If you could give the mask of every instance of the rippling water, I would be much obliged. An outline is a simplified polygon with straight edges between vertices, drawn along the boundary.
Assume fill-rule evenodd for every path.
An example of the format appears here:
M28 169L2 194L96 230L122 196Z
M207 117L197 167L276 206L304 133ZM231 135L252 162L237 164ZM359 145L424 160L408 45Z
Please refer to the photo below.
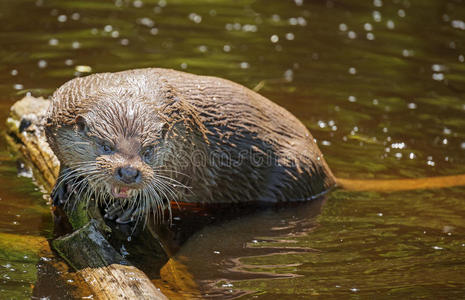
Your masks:
M199 74L221 76L253 88L294 113L312 132L336 176L347 178L408 178L465 173L465 2L460 0L288 1L207 1L146 1L125 1L5 0L0 2L0 119L5 120L12 103L27 93L47 96L62 83L74 77L91 73L154 66L178 69ZM439 190L392 193L363 193L338 190L330 193L324 202L256 213L206 228L193 236L178 253L204 293L221 298L226 295L265 299L307 298L314 295L323 298L461 298L465 296L465 222L464 187ZM25 237L51 235L51 223L47 205L29 179L16 177L16 164L2 144L0 155L0 235L12 233ZM35 278L37 256L14 252L4 242L0 248L0 291L8 298L28 297Z

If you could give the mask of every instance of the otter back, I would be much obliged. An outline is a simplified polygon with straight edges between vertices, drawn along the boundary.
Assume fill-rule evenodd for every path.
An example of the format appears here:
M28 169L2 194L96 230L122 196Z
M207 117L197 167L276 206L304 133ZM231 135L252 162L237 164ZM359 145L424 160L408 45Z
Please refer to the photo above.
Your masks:
M204 203L224 203L262 201L270 202L307 200L322 194L335 185L335 179L310 133L300 121L285 109L243 86L221 78L194 75L173 70L149 68L113 73L102 73L74 79L61 86L53 95L47 121L46 132L48 141L70 178L74 176L87 177L90 186L100 197L147 203L139 209L157 211L170 200Z

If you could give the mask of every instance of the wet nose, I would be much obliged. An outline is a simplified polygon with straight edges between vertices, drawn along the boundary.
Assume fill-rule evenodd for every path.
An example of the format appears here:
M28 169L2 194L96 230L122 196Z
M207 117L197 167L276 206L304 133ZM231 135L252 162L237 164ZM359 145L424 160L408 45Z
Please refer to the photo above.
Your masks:
M127 184L135 183L140 182L141 178L141 175L139 170L135 168L127 166L128 167L119 167L117 170L115 175L117 179Z

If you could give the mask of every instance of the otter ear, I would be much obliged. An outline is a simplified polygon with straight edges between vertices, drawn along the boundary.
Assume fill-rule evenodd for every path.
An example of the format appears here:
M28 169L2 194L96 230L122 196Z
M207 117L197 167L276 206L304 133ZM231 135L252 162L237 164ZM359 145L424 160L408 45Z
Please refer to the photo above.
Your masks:
M84 133L84 134L88 132L88 128L87 123L84 117L80 115L78 115L75 119L75 121L76 127L79 132Z

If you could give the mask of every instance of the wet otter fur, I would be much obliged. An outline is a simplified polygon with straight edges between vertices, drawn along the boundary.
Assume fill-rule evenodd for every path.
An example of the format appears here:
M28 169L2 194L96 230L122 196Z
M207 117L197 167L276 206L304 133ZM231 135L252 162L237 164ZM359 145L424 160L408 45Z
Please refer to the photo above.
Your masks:
M285 109L243 86L221 78L195 75L167 69L148 68L112 73L102 73L74 79L61 86L53 95L46 122L45 129L48 142L61 163L60 174L52 194L56 206L66 204L71 190L81 199L97 201L107 206L107 217L122 223L147 219L152 213L159 221L163 220L165 210L171 212L170 201L177 201L207 204L262 202L272 203L309 200L326 192L336 185L353 190L393 191L445 187L465 185L465 175L395 180L356 180L335 178L325 161L311 134L301 122Z
M221 78L195 75L167 69L148 68L112 73L102 73L74 79L61 86L53 95L46 122L46 134L48 142L61 163L60 175L53 194L55 205L66 203L64 189L70 185L84 198L114 204L107 215L111 218L117 216L120 223L147 218L151 212L160 217L170 206L171 201L206 203L222 203L306 201L324 193L333 187L336 181L309 131L300 121L285 109L243 86Z

